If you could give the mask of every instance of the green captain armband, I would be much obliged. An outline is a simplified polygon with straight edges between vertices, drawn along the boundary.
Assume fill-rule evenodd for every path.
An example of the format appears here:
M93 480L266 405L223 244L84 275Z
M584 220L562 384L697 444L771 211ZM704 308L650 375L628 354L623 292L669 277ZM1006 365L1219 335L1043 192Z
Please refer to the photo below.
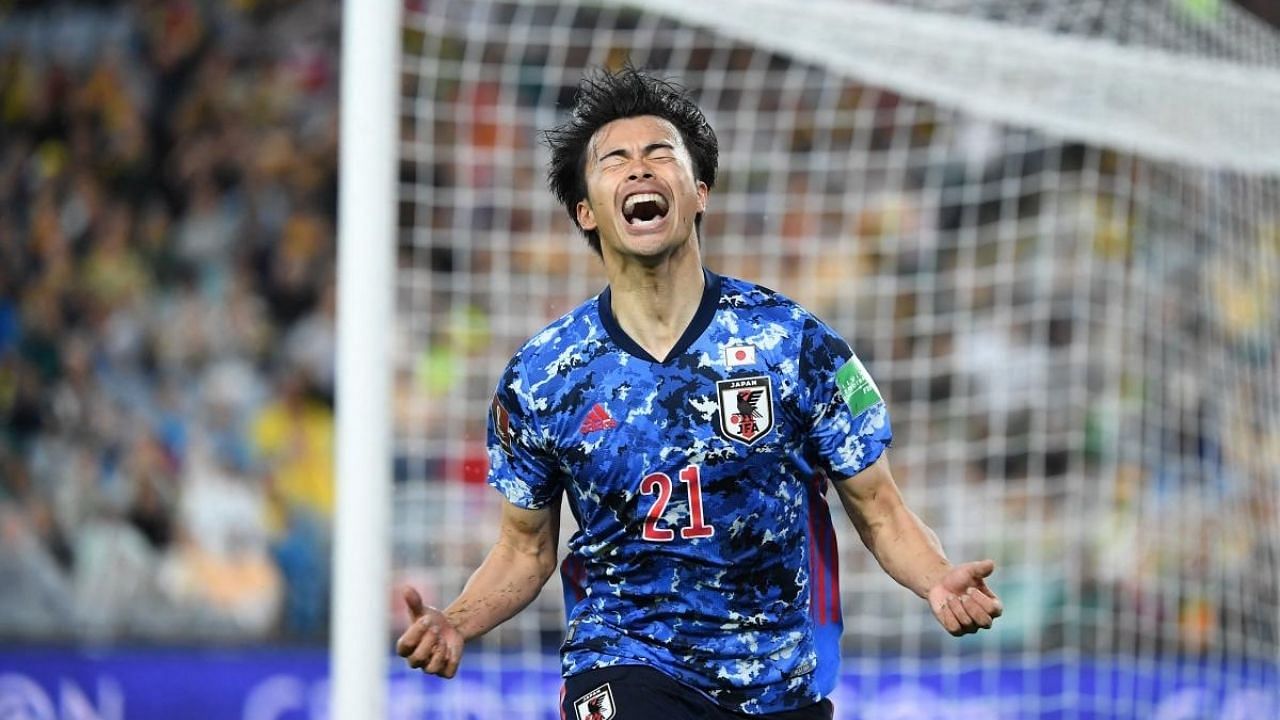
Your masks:
M836 380L839 391L845 402L856 417L869 408L883 401L876 385L858 358L854 356L836 372Z

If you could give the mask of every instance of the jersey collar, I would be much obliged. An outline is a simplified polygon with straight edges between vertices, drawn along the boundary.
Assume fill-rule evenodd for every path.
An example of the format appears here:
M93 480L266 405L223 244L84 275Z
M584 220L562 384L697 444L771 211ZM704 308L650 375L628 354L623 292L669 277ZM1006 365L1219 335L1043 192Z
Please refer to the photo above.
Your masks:
M621 328L614 315L611 302L611 288L606 287L599 297L598 310L601 323L612 341L627 353L645 361L657 364L667 364L685 353L692 344L699 338L711 323L720 300L721 290L721 277L704 267L704 290L696 313L668 355L665 362L660 362L646 351Z

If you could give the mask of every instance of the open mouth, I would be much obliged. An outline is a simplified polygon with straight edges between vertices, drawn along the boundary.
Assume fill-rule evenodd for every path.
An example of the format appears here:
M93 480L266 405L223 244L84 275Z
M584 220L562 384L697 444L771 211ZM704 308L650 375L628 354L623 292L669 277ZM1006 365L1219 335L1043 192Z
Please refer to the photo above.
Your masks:
M668 200L658 193L647 192L634 194L626 197L623 204L623 216L629 225L639 227L645 227L658 224L667 214L669 207Z

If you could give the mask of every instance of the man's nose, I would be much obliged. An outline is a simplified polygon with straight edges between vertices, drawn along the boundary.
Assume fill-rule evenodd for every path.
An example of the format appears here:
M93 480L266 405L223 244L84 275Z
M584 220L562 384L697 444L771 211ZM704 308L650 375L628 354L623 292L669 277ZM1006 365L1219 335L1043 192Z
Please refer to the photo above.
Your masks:
M644 158L636 158L631 163L628 176L628 180L649 179L654 178L654 174L648 166L648 161Z

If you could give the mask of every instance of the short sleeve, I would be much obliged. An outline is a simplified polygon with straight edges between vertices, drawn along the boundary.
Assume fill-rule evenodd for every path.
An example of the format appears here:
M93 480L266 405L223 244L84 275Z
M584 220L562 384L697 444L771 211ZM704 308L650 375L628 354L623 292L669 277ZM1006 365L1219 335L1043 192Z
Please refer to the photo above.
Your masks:
M807 452L809 462L835 480L853 476L877 461L892 441L892 432L887 408L874 381L846 342L829 327L816 319L807 326L800 365L801 383L808 389L810 429Z
M499 381L489 409L487 436L487 451L489 462L488 482L513 504L524 509L539 509L553 503L562 487L554 458L549 448L552 444L540 429L535 412L535 401L531 391L531 384L518 354L508 365Z

